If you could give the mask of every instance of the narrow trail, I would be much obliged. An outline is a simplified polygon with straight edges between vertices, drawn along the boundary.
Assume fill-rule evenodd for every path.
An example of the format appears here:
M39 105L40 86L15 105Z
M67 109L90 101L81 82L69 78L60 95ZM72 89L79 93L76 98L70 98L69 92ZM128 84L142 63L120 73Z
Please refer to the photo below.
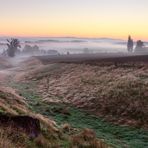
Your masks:
M29 58L27 57L16 57L12 59L8 59L9 64L10 62L11 67L9 68L1 68L0 71L0 86L4 86L3 85L7 86L8 81L9 81L13 80L14 76L18 75L16 74L20 72L20 70L23 71L22 66L23 61L27 60Z

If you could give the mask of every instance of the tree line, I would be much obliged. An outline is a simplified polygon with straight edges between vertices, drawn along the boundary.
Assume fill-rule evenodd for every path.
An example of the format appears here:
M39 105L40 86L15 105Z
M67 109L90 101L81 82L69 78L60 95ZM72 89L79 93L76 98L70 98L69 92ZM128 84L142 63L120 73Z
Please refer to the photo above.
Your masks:
M134 42L132 38L131 37L131 36L128 37L127 48L128 52L133 52L134 50ZM144 42L140 40L139 39L136 43L135 51L136 50L138 50L143 48L144 46Z
M20 41L18 39L12 38L11 39L7 39L7 45L6 43L7 47L7 50L3 52L5 53L2 54L7 55L10 57L14 57L16 52L20 50L18 49L21 48ZM131 37L131 36L128 37L127 48L128 52L133 52L134 50L134 42L132 38ZM135 50L140 49L142 49L144 46L144 42L140 40L139 39L136 43L136 45ZM38 50L40 49L36 46L35 46L31 48L30 46L26 46L26 49L31 50L35 49Z

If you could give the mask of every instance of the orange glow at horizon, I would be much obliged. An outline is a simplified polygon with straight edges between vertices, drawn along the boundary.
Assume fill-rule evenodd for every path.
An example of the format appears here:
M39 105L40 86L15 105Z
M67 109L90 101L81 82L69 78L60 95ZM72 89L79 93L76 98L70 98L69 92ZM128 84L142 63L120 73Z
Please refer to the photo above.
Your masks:
M148 32L147 28L148 24L148 20L145 19L148 12L147 6L148 2L145 0L137 1L136 4L134 0L123 0L125 1L113 0L108 1L106 0L80 0L74 0L76 1L68 0L62 0L62 2L58 0L38 0L38 2L35 0L18 0L12 0L17 3L12 3L8 0L3 1L3 8L0 4L0 10L4 13L0 13L0 23L1 21L0 30L0 36L13 36L48 37L63 37L67 36L78 37L93 37L91 38L104 37L127 39L127 36L130 35L135 39L148 40Z
M146 26L142 29L132 28L132 30L128 31L128 29L126 26L124 27L116 25L110 24L107 27L107 25L91 24L86 25L82 24L73 25L71 24L67 25L63 24L59 26L58 27L58 23L52 25L50 24L40 24L39 26L35 26L34 24L29 23L29 25L18 23L20 24L13 24L13 26L11 26L1 25L0 30L0 35L3 36L19 36L26 37L24 36L31 37L63 37L67 36L74 37L87 37L94 38L105 37L116 38L127 39L127 36L130 34L133 38L137 39L148 40L148 31L145 31Z

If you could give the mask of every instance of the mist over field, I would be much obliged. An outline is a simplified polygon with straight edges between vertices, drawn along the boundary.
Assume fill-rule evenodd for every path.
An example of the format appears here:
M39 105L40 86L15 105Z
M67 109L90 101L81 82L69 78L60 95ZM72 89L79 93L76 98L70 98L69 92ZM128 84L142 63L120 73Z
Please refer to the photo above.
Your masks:
M60 53L65 53L69 51L71 53L84 53L86 49L90 51L89 52L93 53L108 52L127 52L126 47L126 41L124 40L119 39L103 38L79 38L65 37L63 38L19 38L22 46L23 48L25 45L26 44L31 45L35 45L39 46L40 49L47 50L56 50ZM5 43L6 45L6 38L2 38L1 36L0 41L0 51L1 51L6 48Z

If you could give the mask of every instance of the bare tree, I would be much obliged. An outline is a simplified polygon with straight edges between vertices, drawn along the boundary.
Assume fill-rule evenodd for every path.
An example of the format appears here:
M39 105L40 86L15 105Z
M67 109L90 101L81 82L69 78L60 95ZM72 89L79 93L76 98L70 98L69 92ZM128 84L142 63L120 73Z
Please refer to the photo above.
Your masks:
M7 42L7 44L8 50L7 48L7 53L9 57L14 57L16 52L18 49L19 48L21 47L20 42L18 39L13 38L9 39L11 40L7 39L8 44Z
M128 52L132 52L133 50L133 48L134 44L132 39L130 35L128 38L127 48Z

